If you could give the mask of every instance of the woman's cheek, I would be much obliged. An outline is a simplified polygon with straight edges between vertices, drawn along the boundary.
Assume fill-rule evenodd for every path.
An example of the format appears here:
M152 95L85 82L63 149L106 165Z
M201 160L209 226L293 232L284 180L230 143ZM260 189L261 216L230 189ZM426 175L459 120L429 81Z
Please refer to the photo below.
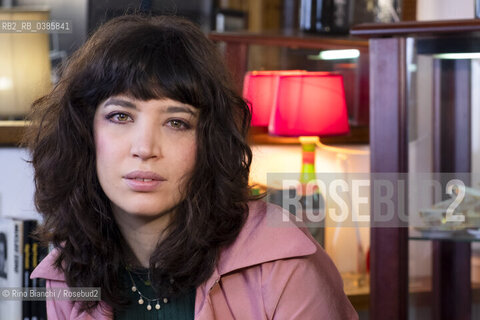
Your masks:
M116 156L115 144L115 140L112 140L110 136L106 130L102 130L102 128L97 128L95 135L95 142L97 169L97 174L100 175L105 174L104 172L100 172L106 170L110 166L111 166L117 162L112 162Z

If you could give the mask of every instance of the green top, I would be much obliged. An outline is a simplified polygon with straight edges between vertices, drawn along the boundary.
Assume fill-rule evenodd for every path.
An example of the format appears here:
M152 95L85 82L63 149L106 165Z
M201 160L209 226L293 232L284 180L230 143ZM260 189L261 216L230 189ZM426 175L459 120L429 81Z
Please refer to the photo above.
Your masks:
M158 296L159 300L160 310L155 308L157 301L150 302L151 310L147 310L148 300L144 298L143 304L139 304L140 295L138 291L142 293L144 297L151 299L156 299L157 297L148 279L148 269L136 269L131 272L132 279L124 267L121 275L123 283L127 289L126 290L131 303L126 309L121 311L115 309L114 316L114 320L124 320L128 319L149 320L158 319L166 320L170 319L181 320L194 320L195 299L196 291L194 288L184 295L174 298ZM133 285L131 280L133 279L138 290L135 293L131 289ZM164 298L167 298L167 303L164 302Z

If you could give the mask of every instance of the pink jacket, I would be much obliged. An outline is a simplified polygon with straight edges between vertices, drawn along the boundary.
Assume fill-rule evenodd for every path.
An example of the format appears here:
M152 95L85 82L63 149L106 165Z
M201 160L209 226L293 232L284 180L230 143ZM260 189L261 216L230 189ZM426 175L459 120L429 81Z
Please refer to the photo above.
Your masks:
M221 252L212 276L196 290L195 311L195 319L199 320L222 319L244 319L248 320L267 319L342 319L358 319L358 315L343 292L342 279L331 260L314 239L305 231L296 227L293 222L279 223L283 215L289 215L279 207L265 204L262 200L249 203L250 211L246 223L235 242ZM78 312L78 302L47 300L48 319L97 319L101 320L112 319L112 309L102 301L92 314ZM47 288L67 287L62 273L51 266L58 252L53 251L34 269L31 278L47 278Z

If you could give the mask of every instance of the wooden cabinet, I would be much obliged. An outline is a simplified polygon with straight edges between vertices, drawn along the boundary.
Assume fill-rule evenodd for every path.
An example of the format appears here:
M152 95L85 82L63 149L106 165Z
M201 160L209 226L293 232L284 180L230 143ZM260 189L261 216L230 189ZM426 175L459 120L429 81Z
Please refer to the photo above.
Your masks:
M409 165L409 140L411 136L411 114L412 109L409 92L410 66L408 56L422 54L432 56L432 106L431 123L432 151L431 164L432 172L472 173L471 128L471 111L480 105L472 106L471 92L478 89L471 86L471 60L458 59L446 60L435 55L442 53L463 53L480 52L480 20L463 20L459 21L416 22L379 25L360 25L353 28L350 34L368 37L370 44L370 128L371 172L409 173L411 169ZM408 285L409 228L383 228L381 224L371 228L371 290L370 305L371 319L408 319ZM472 301L471 278L471 243L467 241L456 241L452 239L432 239L432 319L471 319ZM377 195L372 192L372 204ZM397 198L394 205L400 204ZM425 107L417 104L416 108ZM405 202L408 209L408 198Z

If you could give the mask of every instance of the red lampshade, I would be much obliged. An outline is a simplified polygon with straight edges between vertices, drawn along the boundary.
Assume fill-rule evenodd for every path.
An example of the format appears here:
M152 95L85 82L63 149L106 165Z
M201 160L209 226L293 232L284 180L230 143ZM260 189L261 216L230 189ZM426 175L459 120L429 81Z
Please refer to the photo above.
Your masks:
M303 73L306 71L296 70L290 71L255 71L247 72L244 78L243 92L243 96L251 105L252 119L251 126L268 126L272 109L277 89L279 75L290 75Z
M305 72L300 74L278 75L277 93L273 103L273 108L269 124L269 133L274 135L291 136L324 136L345 134L349 132L348 119L342 75L323 72Z

